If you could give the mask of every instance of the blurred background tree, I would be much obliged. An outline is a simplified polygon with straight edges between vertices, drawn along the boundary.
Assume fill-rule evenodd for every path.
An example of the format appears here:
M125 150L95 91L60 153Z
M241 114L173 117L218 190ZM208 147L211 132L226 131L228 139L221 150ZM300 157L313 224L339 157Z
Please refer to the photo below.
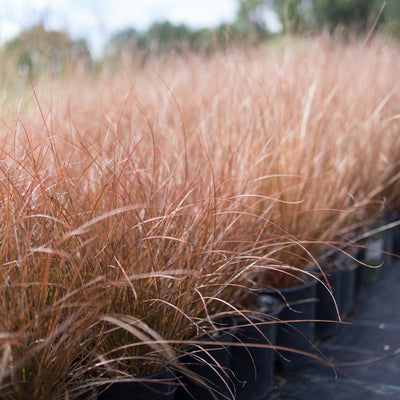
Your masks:
M84 39L78 40L72 40L69 35L65 32L46 30L42 23L29 29L22 31L19 36L5 43L0 51L1 58L11 64L19 75L26 75L28 71L32 79L35 78L40 72L49 71L54 74L64 73L69 66L75 65L79 62L86 64L91 63L91 58L87 43Z
M384 30L388 33L400 39L400 0L387 0L385 6L383 10L383 20Z
M311 10L313 21L317 28L322 28L327 25L332 30L336 29L339 26L350 28L357 31L364 31L371 27L378 16L379 9L378 4L383 2L375 0L320 0L311 2Z
M150 51L154 53L170 53L171 51L180 52L185 46L191 42L192 32L185 24L174 25L167 21L159 23L153 23L147 31L147 37Z
M263 39L267 36L268 28L266 22L265 13L271 9L265 0L240 0L236 20L233 25L234 31L241 36L251 40L251 41Z
M360 33L368 31L373 27L375 20L379 22L376 29L390 34L400 39L400 0L237 0L237 9L236 20L229 24L224 23L213 29L205 28L194 30L183 24L175 25L167 21L154 23L145 31L138 31L133 27L119 32L110 37L103 59L118 61L122 54L128 54L138 60L145 60L149 54L161 54L180 53L189 48L196 51L207 52L226 48L232 43L251 44L266 40L273 36L282 33L300 34L305 32L316 33L327 27L332 31L342 28ZM32 28L22 31L18 37L7 42L0 48L2 63L1 69L10 75L12 71L24 76L28 70L31 77L37 76L40 72L49 70L54 74L63 74L70 65L82 64L89 68L96 65L91 58L86 40L72 40L67 32L46 30L42 22ZM272 31L267 20L272 14L282 28L281 32ZM101 65L102 59L96 64Z
M116 55L126 49L130 49L131 51L142 50L146 50L148 47L148 40L147 36L142 34L133 28L129 28L119 32L111 37L107 46L107 51L108 53Z
M299 33L306 31L318 31L328 26L331 31L339 27L345 28L360 32L366 31L373 26L375 20L379 17L380 26L385 30L399 36L400 24L400 0L354 0L239 0L239 5L238 20L243 21L248 20L252 22L248 24L250 29L251 24L264 28L263 20L266 10L273 10L276 14L280 21L284 32ZM380 11L383 6L383 12L380 16Z

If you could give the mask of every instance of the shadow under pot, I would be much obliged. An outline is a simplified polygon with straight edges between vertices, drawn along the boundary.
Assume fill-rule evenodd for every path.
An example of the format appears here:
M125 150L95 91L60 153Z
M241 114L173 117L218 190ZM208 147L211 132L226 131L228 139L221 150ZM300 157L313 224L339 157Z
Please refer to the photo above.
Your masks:
M175 400L205 399L216 400L220 400L235 399L234 390L231 373L231 361L232 359L230 343L234 341L235 332L234 319L229 319L225 322L226 328L231 327L227 330L217 331L198 340L202 343L193 345L179 358L179 362L183 365L184 369L177 371L177 375L180 382L175 393Z
M104 387L104 389L99 388L99 393L96 398L96 400L126 400L130 399L141 400L173 400L177 386L176 376L173 370L166 368L152 375L133 381L122 381L113 383Z
M317 279L300 285L276 290L270 289L262 290L261 293L270 295L277 298L282 302L284 306L280 315L280 321L277 325L277 346L289 349L287 350L279 350L279 354L276 355L276 365L278 369L287 370L291 370L301 368L310 363L310 356L301 353L313 354L315 350L314 344L315 338L316 302Z
M232 347L232 373L236 391L236 400L263 400L272 389L274 376L275 365L275 355L276 351L272 347L276 345L277 322L282 309L281 301L271 296L265 295L261 295L256 299L255 312L245 317L240 317L236 319L236 342L242 345Z

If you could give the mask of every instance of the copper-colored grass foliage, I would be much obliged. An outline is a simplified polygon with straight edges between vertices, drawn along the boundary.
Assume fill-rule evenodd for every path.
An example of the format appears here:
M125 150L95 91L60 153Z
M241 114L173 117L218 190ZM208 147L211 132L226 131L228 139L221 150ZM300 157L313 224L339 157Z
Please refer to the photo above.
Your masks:
M96 74L76 69L59 82L46 75L19 93L4 93L16 107L3 108L0 131L0 308L0 385L2 396L11 399L75 398L89 382L120 378L146 376L171 363L192 339L214 324L217 318L247 307L248 290L262 286L279 287L292 284L301 273L317 263L330 248L339 248L387 211L400 206L400 130L399 45L378 37L366 43L356 38L345 43L328 36L313 39L282 42L250 49L236 48L206 56L191 54L149 60L143 67L130 60L117 67L105 66Z

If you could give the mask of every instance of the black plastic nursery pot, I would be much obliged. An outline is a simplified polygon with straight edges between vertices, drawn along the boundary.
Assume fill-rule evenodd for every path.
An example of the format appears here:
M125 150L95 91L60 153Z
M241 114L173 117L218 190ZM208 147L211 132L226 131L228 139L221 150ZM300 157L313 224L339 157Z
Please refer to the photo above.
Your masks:
M226 323L231 329L208 335L200 340L202 344L192 345L183 356L180 357L179 362L191 372L187 374L182 370L177 371L178 380L180 382L175 393L175 400L188 400L192 399L199 400L207 399L214 400L220 400L235 399L233 383L231 373L231 362L232 360L231 347L229 343L234 342L235 332L234 321L230 319Z
M364 257L363 262L369 266L362 266L362 283L368 285L372 284L376 282L380 279L382 273L382 269L384 265L384 255L383 257L384 242L383 235L379 235L369 239L364 253Z
M242 345L232 347L232 363L231 368L236 391L236 400L264 400L267 395L273 388L273 383L275 367L275 356L276 352L271 346L276 345L277 322L282 310L281 302L272 296L262 295L256 299L256 305L261 312L247 318L237 318L236 341ZM268 347L261 347L263 345Z
M166 368L152 375L139 379L136 381L126 381L116 382L109 385L103 390L99 390L100 394L95 398L98 400L129 400L133 399L138 400L173 400L177 386L177 381L174 371Z
M365 283L364 280L364 276L367 271L367 267L366 266L359 263L357 268L356 271L356 276L355 289L356 293L363 287ZM368 242L367 238L362 240L357 243L358 248L356 256L356 258L359 262L364 263L366 262L366 251L368 246Z
M325 283L325 287L320 281L317 285L317 292L316 294L318 301L316 305L316 314L315 333L317 339L325 339L335 334L338 330L340 326L338 322L340 313L339 311L342 279L342 271L333 267L323 268L325 275L329 282L330 290L324 281L324 277L319 278Z
M310 357L295 351L305 352L312 354L314 351L316 310L317 298L317 280L313 279L312 281L293 287L276 290L268 289L262 291L262 294L267 294L275 297L284 302L284 307L280 315L281 322L277 324L277 345L292 350L284 351L280 350L276 357L276 364L277 368L285 370L291 370L301 368L307 365L310 361Z
M398 226L393 234L393 251L392 249L394 256L392 257L396 260L398 260L400 256L400 226Z
M370 229L377 232L367 238L362 254L361 261L367 265L359 269L359 281L367 285L374 284L382 278L382 275L389 271L391 267L395 265L396 254L400 254L400 215L397 211L393 211L385 216L380 222L379 224L374 224L374 226Z
M359 255L358 247L349 247L344 249L345 253L338 251L331 256L331 261L326 264L321 266L324 274L320 273L320 281L317 285L317 294L318 302L316 306L316 337L319 339L325 339L331 336L337 332L341 326L338 320L346 318L352 312L354 304L356 292L358 264L356 261Z
M392 246L392 250L393 254L399 256L400 258L400 225L397 225L394 229L393 227L392 236L392 241L393 239ZM400 210L398 210L395 214L394 218L398 221L400 221ZM397 260L399 259L395 257L393 257Z
M340 292L339 301L339 306L340 314L342 318L346 318L353 310L356 288L356 277L358 265L352 260L344 260L342 268L340 272L341 278Z
M394 210L387 214L385 218L385 223L393 226L384 231L384 250L390 254L385 254L384 259L384 263L393 265L400 255L400 210Z
M394 254L395 235L395 231L396 230L388 228L390 229L385 230L383 238L383 249L385 253L383 255L383 260L385 268L386 269L393 266L395 259L395 257L391 254Z

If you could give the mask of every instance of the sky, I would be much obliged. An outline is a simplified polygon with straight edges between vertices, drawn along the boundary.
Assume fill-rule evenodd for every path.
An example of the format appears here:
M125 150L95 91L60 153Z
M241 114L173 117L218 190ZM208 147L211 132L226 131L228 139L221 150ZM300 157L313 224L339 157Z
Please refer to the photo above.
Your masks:
M153 23L167 20L175 24L183 23L193 28L210 27L215 27L222 22L234 22L239 1L235 0L0 0L0 43L16 36L23 29L43 21L46 29L67 30L73 39L85 38L94 56L99 55L110 36L121 30L132 27L139 30L145 30Z

